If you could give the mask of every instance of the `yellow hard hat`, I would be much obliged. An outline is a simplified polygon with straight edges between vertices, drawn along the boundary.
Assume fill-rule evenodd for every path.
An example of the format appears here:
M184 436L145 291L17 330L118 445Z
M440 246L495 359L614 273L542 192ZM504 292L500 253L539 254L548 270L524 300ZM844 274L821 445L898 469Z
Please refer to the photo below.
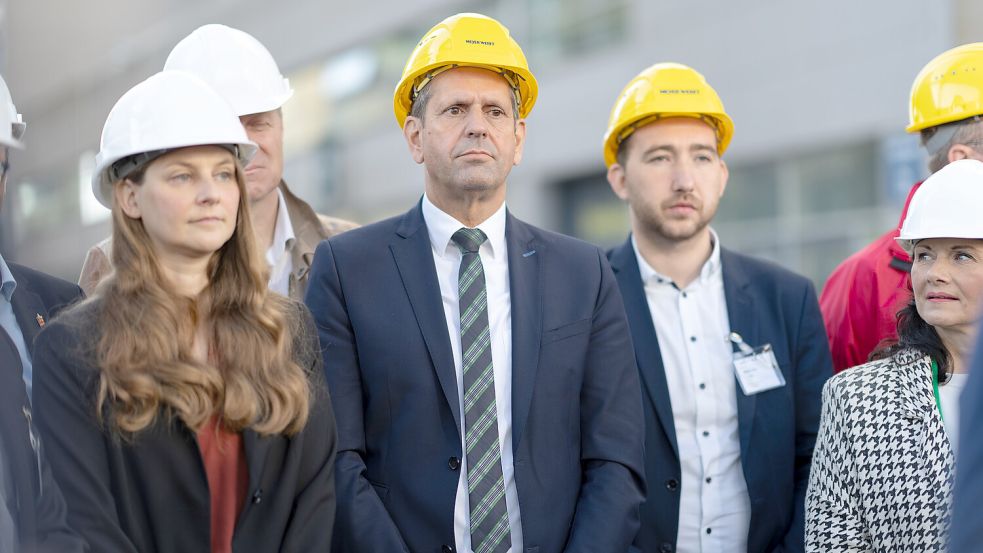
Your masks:
M520 119L526 117L534 105L538 91L538 85L528 66L526 59L520 47L510 35L508 29L496 20L480 14L460 13L443 20L426 33L410 55L394 94L394 110L397 121L402 128L416 94L439 70L446 67L463 66L485 68L502 74L518 94Z
M970 43L946 51L929 62L916 77L911 89L910 98L910 119L906 131L913 132L983 114L983 43Z
M705 120L716 132L718 153L723 155L733 135L733 124L716 92L707 82L703 75L688 66L676 63L658 63L644 70L631 80L621 93L611 112L608 128L604 138L604 153L605 163L609 167L615 163L619 146L636 129L658 119L673 117L689 117Z

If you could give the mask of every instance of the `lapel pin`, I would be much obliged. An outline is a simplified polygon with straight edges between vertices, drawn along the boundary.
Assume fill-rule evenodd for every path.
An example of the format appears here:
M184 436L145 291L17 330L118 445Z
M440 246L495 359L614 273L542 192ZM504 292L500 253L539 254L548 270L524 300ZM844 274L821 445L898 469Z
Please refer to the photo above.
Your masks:
M43 316L40 313L36 314L36 320L40 328L44 328L45 324L45 321Z
M529 257L536 253L536 250L534 249L521 254L524 256L522 257Z

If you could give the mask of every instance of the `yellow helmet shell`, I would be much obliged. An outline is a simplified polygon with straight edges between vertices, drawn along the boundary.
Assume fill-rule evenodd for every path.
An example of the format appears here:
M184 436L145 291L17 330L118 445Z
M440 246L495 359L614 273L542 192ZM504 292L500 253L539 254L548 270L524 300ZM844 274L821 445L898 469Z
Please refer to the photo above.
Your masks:
M410 55L394 94L394 110L397 121L401 129L411 108L413 88L419 78L436 69L450 65L478 67L498 72L505 70L512 72L516 77L519 99L519 118L525 118L534 106L538 91L538 86L521 49L504 26L494 19L480 14L460 13L443 20L426 33Z
M983 114L983 43L970 43L946 51L929 62L916 77L911 89L909 125L905 128L909 132L915 132L936 126Z
M680 117L690 117L705 120L716 131L718 154L722 155L727 148L733 135L733 122L727 114L717 93L707 82L703 75L688 66L676 63L659 63L647 68L631 80L620 94L612 110L604 140L604 153L605 163L609 167L615 163L620 143L638 127L661 118Z

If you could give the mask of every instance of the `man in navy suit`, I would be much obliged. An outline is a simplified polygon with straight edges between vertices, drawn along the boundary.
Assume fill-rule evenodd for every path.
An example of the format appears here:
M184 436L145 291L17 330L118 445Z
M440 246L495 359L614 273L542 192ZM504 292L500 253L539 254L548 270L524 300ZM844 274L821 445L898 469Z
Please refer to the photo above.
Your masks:
M336 552L493 553L625 552L639 527L638 508L643 499L642 409L629 332L621 298L607 260L597 247L523 223L505 209L506 177L522 155L527 115L535 100L536 83L517 44L497 21L472 13L447 18L425 35L410 59L396 93L396 114L414 160L425 167L425 196L406 214L330 238L317 248L306 300L317 322L338 425Z
M720 158L732 137L733 125L715 91L698 72L681 64L663 63L646 69L628 84L614 108L605 141L608 180L614 192L629 205L632 235L608 254L624 299L641 379L645 421L645 472L650 491L641 511L641 528L633 545L644 553L804 551L804 499L821 406L821 387L831 372L831 357L814 290L809 280L776 266L723 249L718 236L709 226L727 184L727 166Z
M52 476L32 421L31 405L28 396L33 340L49 316L58 309L81 298L81 290L75 285L18 265L8 264L0 255L0 551L63 552L84 551L84 542L67 526L65 502ZM0 207L2 207L6 189L9 148L21 148L20 138L25 127L11 100L5 83L0 76Z
M959 428L959 447L956 460L956 480L953 489L953 502L949 553L972 553L978 551L983 540L983 511L979 506L979 501L983 494L983 443L978 438L976 423L983 420L983 332L977 338L972 364L969 370L970 375L960 401L960 420L965 422Z

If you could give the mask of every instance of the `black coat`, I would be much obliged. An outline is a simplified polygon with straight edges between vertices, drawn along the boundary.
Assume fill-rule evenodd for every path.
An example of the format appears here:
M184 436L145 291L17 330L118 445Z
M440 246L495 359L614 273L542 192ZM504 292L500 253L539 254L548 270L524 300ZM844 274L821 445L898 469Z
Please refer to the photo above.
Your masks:
M45 457L44 448L38 445L36 430L33 426L31 408L22 379L20 357L13 342L7 334L0 329L0 433L3 437L4 460L13 477L13 488L6 499L17 528L21 551L29 552L65 552L84 551L84 542L67 526L65 503ZM60 308L79 299L82 293L78 286L19 265L7 264L18 285L11 299L14 314L29 350L33 350L33 340L46 320Z
M83 348L91 348L98 336L95 319L99 306L96 300L60 317L39 335L36 346L34 398L39 428L48 445L52 467L63 488L69 512L69 522L98 552L165 553L210 553L210 498L207 479L195 434L176 418L161 414L155 423L127 441L105 430L97 419L95 404L98 376ZM306 333L296 339L297 360L309 370L315 396L306 428L291 438L282 436L262 437L249 429L242 433L249 476L248 494L232 538L235 552L304 552L329 551L335 510L334 464L336 437L334 417L323 376L315 331L309 314L304 310Z

